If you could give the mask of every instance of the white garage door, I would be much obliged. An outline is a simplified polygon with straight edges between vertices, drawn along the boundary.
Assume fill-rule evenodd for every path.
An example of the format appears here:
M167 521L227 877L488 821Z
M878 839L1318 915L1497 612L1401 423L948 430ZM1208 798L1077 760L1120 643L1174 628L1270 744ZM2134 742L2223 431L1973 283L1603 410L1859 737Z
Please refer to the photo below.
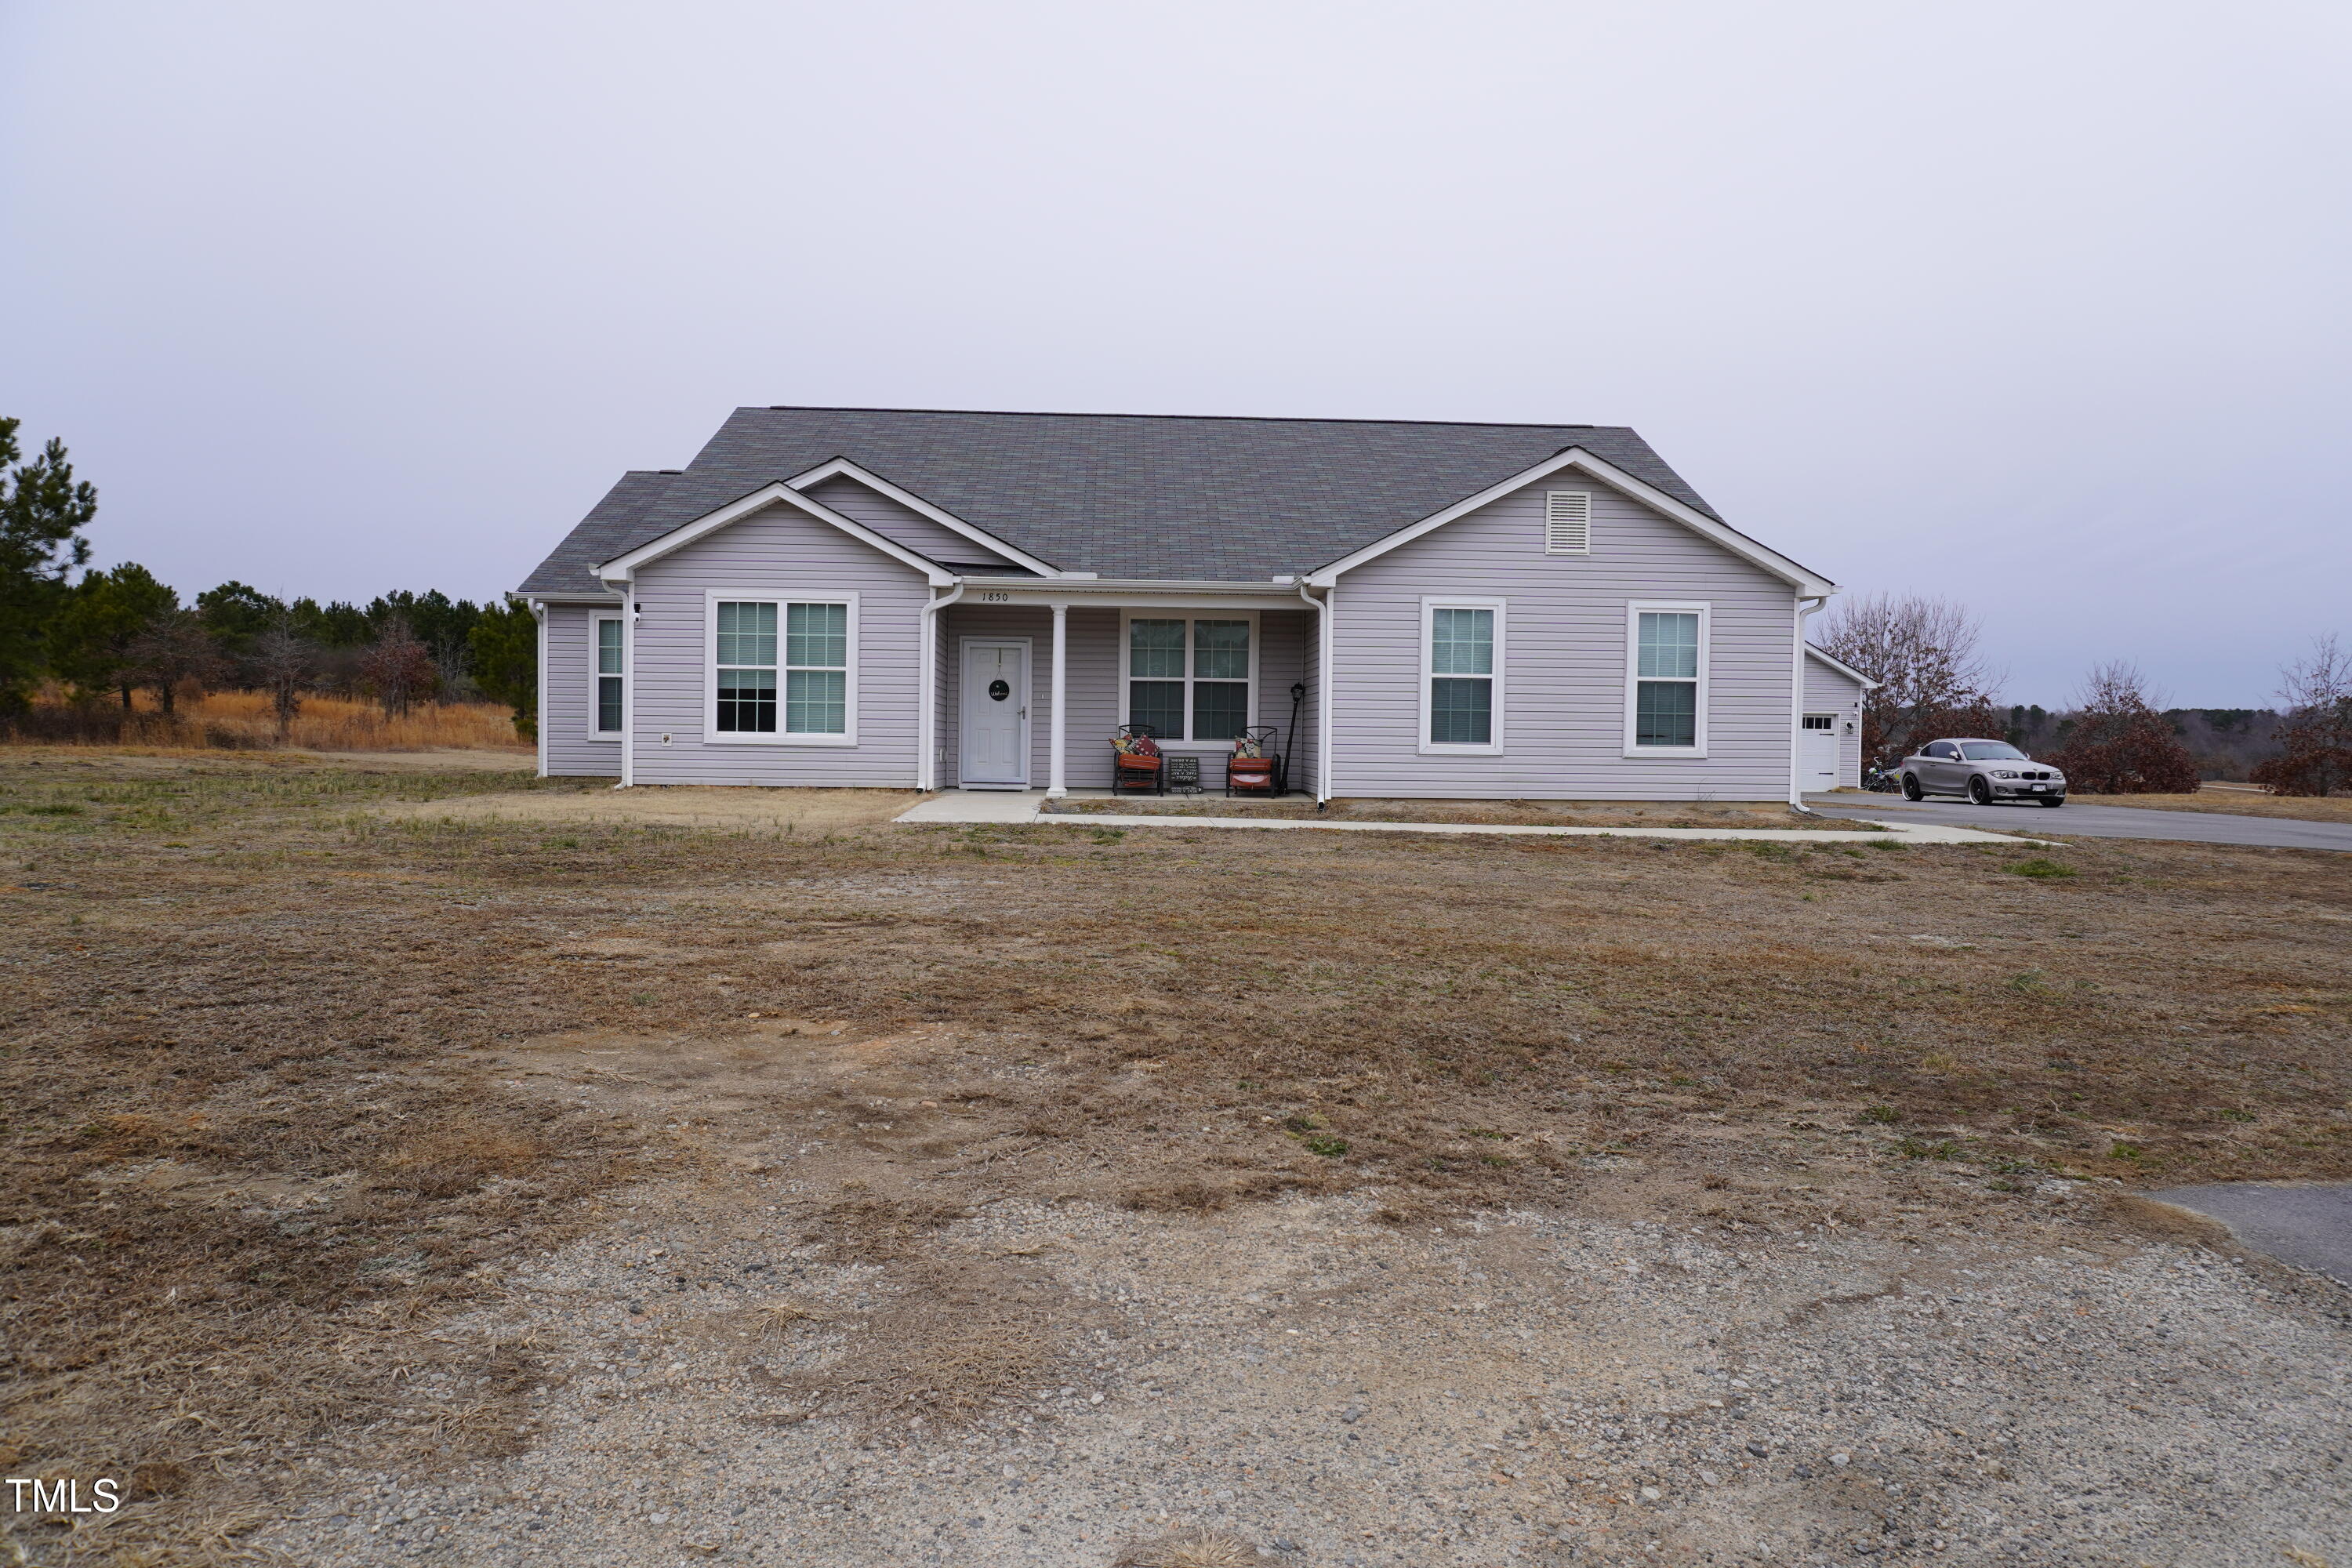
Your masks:
M1803 716L1803 727L1800 738L1803 788L1807 791L1829 791L1842 784L1837 715L1808 713Z

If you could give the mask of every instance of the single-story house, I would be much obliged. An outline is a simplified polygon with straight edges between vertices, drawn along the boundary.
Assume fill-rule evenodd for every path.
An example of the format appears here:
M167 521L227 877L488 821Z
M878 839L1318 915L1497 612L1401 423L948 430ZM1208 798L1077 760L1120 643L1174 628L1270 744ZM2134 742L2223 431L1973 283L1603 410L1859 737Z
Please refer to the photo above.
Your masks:
M1149 724L1170 756L1195 755L1212 789L1244 730L1271 726L1295 788L1353 796L1778 801L1857 778L1861 677L1805 644L1803 624L1837 589L1826 579L1729 525L1629 427L755 406L738 410L685 469L627 472L515 592L541 622L541 772L656 784L1064 790L1108 784L1118 727Z

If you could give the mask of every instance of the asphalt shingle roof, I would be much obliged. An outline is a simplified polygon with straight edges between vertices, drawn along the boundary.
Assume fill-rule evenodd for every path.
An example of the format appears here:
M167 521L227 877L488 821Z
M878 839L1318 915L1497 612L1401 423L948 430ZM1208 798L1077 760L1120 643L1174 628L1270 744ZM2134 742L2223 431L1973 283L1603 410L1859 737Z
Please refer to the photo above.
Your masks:
M526 595L601 592L593 568L763 486L842 457L1065 571L1091 571L1104 577L1258 581L1313 570L1571 447L1581 447L1711 517L1714 510L1630 427L1354 420L1037 414L838 408L739 408L684 471L629 471L520 588Z

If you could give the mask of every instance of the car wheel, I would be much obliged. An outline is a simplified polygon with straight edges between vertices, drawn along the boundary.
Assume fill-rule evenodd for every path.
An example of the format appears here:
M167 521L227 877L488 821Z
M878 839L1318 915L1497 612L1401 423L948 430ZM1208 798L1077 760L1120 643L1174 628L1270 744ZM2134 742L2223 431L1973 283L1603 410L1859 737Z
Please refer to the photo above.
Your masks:
M1972 775L1969 781L1968 793L1972 803L1979 806L1988 806L1993 804L1991 790L1985 779L1979 775Z
M2053 808L2063 806L2065 803L2065 797L2062 795L2045 795L2038 798L2042 806Z
M1901 778L1901 792L1905 799L1916 802L1922 799L1924 793L1919 784L1916 775L1906 773Z

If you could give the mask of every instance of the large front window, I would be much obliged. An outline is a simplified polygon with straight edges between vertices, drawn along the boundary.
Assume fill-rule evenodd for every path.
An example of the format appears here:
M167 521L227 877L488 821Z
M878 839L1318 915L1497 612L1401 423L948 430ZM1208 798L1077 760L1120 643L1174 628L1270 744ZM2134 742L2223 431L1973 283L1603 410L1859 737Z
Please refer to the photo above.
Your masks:
M716 740L768 740L779 743L855 744L856 727L856 607L855 595L824 601L726 600L714 595L710 599L711 725Z
M1705 634L1703 612L1696 609L1636 610L1633 616L1633 683L1630 742L1632 748L1696 752L1702 744L1701 706Z
M1128 623L1129 723L1150 726L1162 740L1225 741L1237 738L1249 724L1251 710L1251 622L1245 619L1217 618L1137 617Z

